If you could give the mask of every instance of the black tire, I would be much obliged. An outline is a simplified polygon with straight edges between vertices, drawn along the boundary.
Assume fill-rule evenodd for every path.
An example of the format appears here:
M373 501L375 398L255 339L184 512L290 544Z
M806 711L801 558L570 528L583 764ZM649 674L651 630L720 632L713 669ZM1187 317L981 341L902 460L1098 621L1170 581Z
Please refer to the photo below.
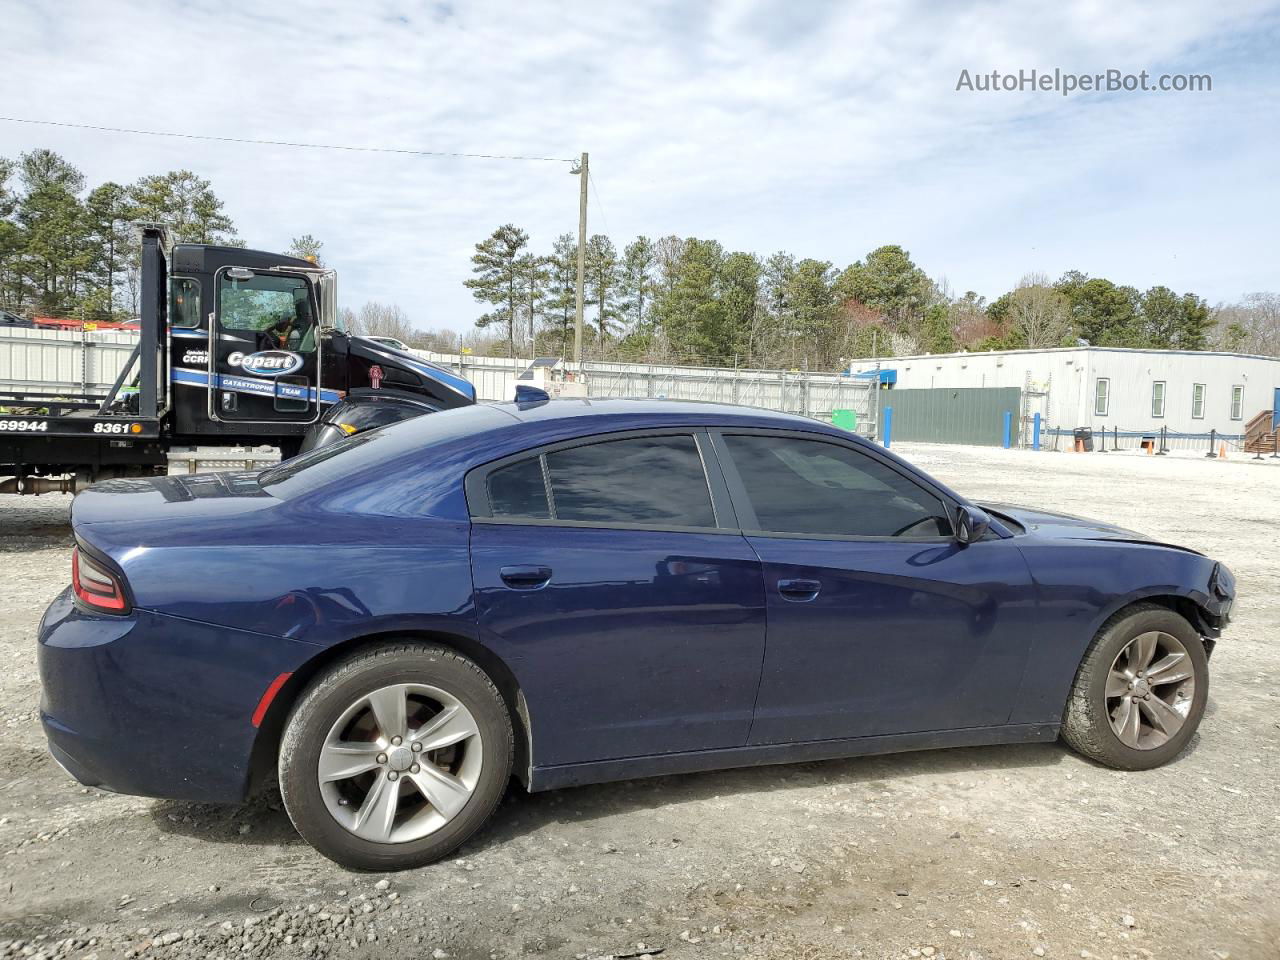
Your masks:
M1186 746L1195 732L1206 707L1209 681L1207 656L1200 634L1181 616L1167 608L1156 604L1138 604L1119 612L1104 623L1081 661L1069 696L1061 729L1062 739L1079 754L1110 767L1125 770L1143 770L1158 767L1174 759ZM1194 669L1195 686L1187 716L1181 728L1162 745L1148 749L1138 749L1123 743L1112 727L1108 713L1105 693L1108 674L1119 653L1136 637L1148 631L1165 632L1181 642Z
M451 853L484 825L501 800L509 780L514 749L512 723L503 698L489 677L474 662L447 648L423 643L393 642L363 649L316 678L298 699L287 719L278 757L278 777L284 805L298 833L326 857L349 869L380 871L406 870L429 864ZM335 820L326 806L317 775L320 751L329 730L351 703L381 687L399 683L425 683L448 692L469 710L477 723L483 747L483 764L472 795L460 812L432 834L402 843L382 843L358 837Z

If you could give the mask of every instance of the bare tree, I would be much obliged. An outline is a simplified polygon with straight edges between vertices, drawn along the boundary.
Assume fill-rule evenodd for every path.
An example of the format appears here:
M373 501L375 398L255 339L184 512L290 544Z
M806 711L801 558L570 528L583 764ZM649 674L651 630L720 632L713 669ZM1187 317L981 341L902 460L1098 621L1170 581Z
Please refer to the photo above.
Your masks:
M1026 274L1010 296L1009 315L1013 325L1029 349L1059 346L1070 331L1070 315L1069 304L1064 296L1053 288L1049 279L1045 274Z
M1238 303L1217 305L1212 314L1214 327L1210 335L1211 344L1220 349L1280 357L1280 294L1269 292L1256 292L1247 295Z
M407 343L416 337L416 331L410 322L406 313L396 304L386 305L373 301L365 303L350 319L350 328L353 333L363 335L392 337Z

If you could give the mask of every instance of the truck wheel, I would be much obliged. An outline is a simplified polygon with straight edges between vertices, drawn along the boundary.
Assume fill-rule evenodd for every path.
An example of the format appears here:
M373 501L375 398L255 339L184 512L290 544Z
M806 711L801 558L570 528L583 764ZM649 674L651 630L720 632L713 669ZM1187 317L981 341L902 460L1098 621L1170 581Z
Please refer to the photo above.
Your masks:
M347 868L382 871L419 867L444 857L473 835L488 819L501 800L511 772L514 732L504 701L489 677L473 662L448 649L434 645L404 642L381 645L358 652L315 679L293 708L285 726L278 758L279 783L287 812L299 833L321 853Z
M1205 710L1208 690L1208 660L1200 635L1183 617L1160 605L1142 604L1117 613L1103 625L1081 662L1068 701L1060 734L1074 750L1106 766L1128 770L1150 769L1164 764L1176 757L1191 739Z

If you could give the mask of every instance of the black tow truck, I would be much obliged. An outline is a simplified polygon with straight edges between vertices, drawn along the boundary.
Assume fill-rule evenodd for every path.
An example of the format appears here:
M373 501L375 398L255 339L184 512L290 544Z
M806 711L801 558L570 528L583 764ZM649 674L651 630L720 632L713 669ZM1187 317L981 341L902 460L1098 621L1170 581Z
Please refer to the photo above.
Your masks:
M407 418L477 402L474 386L450 371L372 339L349 334L338 327L335 272L303 259L242 248L171 242L168 228L141 224L141 312L137 346L106 396L63 390L10 389L0 380L0 493L76 492L99 479L205 469L243 469L266 446L285 458L351 434Z

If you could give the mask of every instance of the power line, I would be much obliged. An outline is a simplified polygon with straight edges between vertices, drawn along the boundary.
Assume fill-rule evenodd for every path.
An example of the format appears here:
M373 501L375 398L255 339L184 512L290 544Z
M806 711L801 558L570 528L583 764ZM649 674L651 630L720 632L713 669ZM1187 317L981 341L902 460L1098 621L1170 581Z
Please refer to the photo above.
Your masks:
M181 139L289 147L294 148L394 154L433 157L573 163L577 163L574 159L540 156L510 155L422 150L401 148L360 146L269 140L123 128L108 126L11 117L0 117L0 121L143 136L176 138Z
M596 183L595 179L588 168L587 174L590 186L595 198L605 229L605 236L610 234L610 230L609 225Z

